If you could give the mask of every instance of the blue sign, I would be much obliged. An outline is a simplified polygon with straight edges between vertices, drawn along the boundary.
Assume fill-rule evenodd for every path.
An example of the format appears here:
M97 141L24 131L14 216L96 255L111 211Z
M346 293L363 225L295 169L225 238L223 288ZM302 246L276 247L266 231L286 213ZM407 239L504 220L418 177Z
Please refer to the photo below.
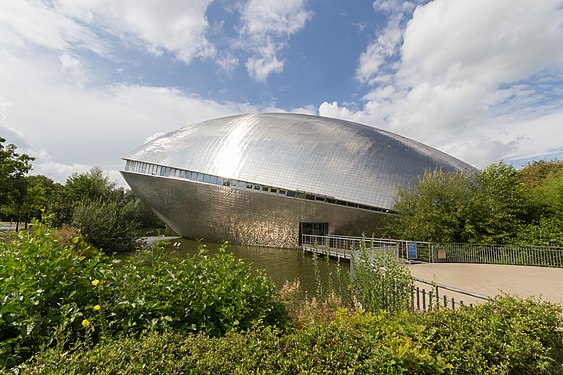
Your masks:
M417 247L416 242L407 242L407 259L417 259Z

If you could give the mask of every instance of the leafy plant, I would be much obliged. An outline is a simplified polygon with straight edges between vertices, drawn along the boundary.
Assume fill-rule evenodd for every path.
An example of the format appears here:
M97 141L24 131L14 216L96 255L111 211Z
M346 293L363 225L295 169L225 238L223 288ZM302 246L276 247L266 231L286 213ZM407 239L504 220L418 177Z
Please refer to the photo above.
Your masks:
M285 325L287 318L285 307L278 300L274 285L263 273L255 274L249 266L225 251L226 244L218 255L209 257L202 247L200 254L192 258L181 260L172 257L160 246L132 257L124 264L114 261L89 245L79 237L68 238L69 229L61 237L38 222L30 232L22 232L0 244L0 353L0 367L12 367L47 347L63 352L83 346L89 348L99 342L129 334L136 335L147 329L193 332L200 331L216 336L262 324Z
M363 308L368 311L376 313L380 310L385 310L389 312L397 312L407 310L412 306L411 298L413 287L413 280L408 269L400 261L397 255L384 248L375 246L373 242L368 246L364 237L360 243L360 247L353 253L352 260L351 282L354 295Z

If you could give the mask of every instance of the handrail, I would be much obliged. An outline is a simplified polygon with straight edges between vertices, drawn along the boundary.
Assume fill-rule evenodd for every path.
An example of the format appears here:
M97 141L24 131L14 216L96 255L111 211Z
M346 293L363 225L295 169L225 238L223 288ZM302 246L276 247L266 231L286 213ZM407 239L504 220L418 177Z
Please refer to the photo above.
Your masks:
M411 276L415 281L432 286L437 287L458 293L484 300L489 300L490 298L489 296L473 292L442 284L415 277L416 276Z
M407 257L407 243L416 243L418 260L431 263L463 263L498 264L532 266L542 266L563 268L563 248L559 247L504 245L491 245L444 243L435 243L419 241L411 241L381 238L358 237L337 235L324 236L303 234L302 239L303 246L316 243L324 245L328 244L331 248L337 248L349 252L351 245L355 247L357 242L364 241L369 247L372 242L382 245L398 245L399 257ZM345 241L340 243L337 241Z

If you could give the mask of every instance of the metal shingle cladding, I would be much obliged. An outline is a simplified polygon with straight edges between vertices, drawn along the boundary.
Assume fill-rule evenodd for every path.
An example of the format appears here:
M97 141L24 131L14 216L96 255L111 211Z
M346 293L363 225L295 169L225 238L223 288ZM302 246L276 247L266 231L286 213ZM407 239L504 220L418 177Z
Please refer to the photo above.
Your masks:
M473 167L442 152L417 142L376 128L338 119L298 114L275 113L242 115L211 120L187 126L158 138L145 144L128 154L123 159L151 163L288 189L315 193L348 201L384 208L391 208L394 202L397 185L405 185L422 174L427 169L441 168L448 171Z

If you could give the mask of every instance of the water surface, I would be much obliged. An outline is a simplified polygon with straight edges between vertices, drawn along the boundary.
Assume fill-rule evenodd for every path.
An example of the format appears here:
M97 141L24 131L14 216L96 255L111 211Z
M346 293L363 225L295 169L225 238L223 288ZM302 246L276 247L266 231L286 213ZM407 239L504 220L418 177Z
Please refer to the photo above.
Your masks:
M286 281L292 281L299 280L303 292L314 293L318 289L317 282L319 278L324 291L331 286L333 290L345 289L345 283L348 277L349 269L349 263L344 261L338 262L333 259L327 260L323 257L317 258L318 267L314 266L315 260L311 254L305 253L300 249L275 248L235 245L229 245L227 251L233 253L235 257L241 259L246 263L251 263L254 270L259 269L264 271L280 289ZM180 258L198 254L198 242L179 238L170 240L167 248ZM216 243L203 243L211 254L216 254L220 245ZM339 284L337 267L339 268L342 281ZM330 276L333 281L328 281Z

